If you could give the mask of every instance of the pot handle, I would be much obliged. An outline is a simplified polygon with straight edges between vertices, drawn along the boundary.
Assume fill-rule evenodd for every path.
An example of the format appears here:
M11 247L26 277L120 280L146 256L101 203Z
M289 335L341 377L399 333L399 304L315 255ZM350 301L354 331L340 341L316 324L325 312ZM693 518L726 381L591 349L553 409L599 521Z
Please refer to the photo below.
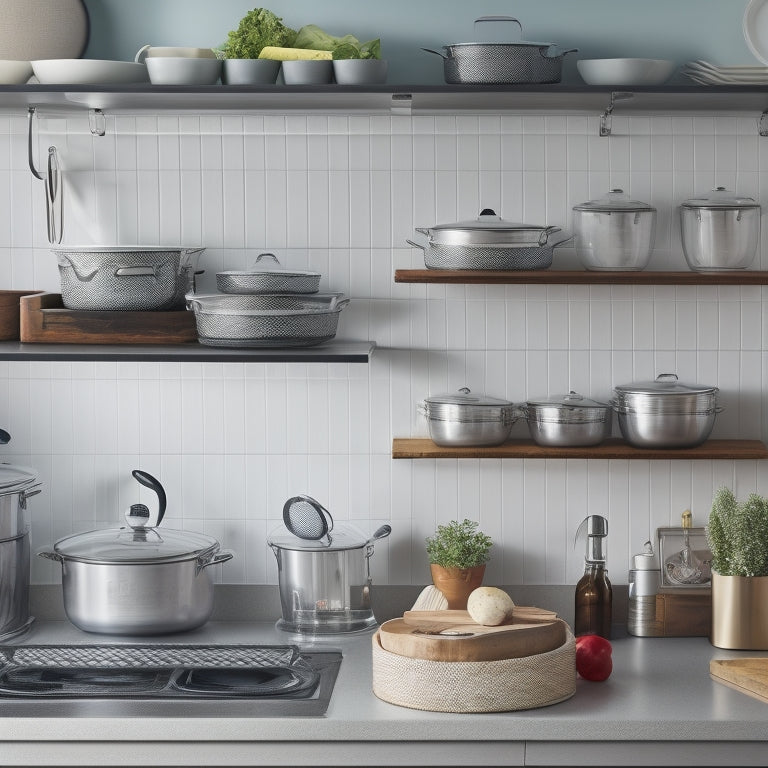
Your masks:
M406 242L410 245L417 248L421 249L422 251L426 251L426 245L418 243L412 240L406 238Z
M145 59L146 59L146 55L151 46L148 44L141 47L136 54L134 60L135 63L144 63Z
M0 429L0 444L8 444L11 440L11 436L6 430Z
M61 555L52 550L46 549L42 549L36 552L37 556L54 561L58 562L63 563L64 559Z
M22 509L26 509L26 503L27 499L42 492L42 490L39 486L42 484L38 483L37 484L30 486L26 489L22 490L19 495L19 505Z
M421 48L421 50L440 56L443 60L448 60L449 57L446 56L438 51L432 49L426 48Z
M220 550L208 558L204 555L198 558L198 569L201 570L210 566L223 563L229 561L234 557L234 553L229 550Z
M563 58L566 54L578 52L577 48L563 50L555 54L549 55L549 52L553 50L553 45L551 46L541 46L539 50L540 55L545 59L558 59ZM557 50L557 48L555 45L554 49Z
M114 277L152 276L157 277L157 270L155 266L149 265L138 265L136 266L120 266L115 268L114 273Z

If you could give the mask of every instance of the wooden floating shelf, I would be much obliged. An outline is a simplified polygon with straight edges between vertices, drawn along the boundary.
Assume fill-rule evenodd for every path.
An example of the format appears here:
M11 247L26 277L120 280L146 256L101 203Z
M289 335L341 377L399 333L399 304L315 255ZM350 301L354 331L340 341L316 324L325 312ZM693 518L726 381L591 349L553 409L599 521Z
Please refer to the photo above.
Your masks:
M620 271L564 270L451 270L426 269L397 269L395 273L395 283L480 284L574 284L606 285L768 285L768 271L733 270L716 272L672 271Z
M529 440L511 440L499 446L485 447L439 447L429 438L393 438L392 459L485 458L540 459L598 459L693 460L729 460L768 459L768 447L760 440L712 439L697 447L685 449L647 449L635 448L619 438L610 439L597 446L587 447L542 447Z

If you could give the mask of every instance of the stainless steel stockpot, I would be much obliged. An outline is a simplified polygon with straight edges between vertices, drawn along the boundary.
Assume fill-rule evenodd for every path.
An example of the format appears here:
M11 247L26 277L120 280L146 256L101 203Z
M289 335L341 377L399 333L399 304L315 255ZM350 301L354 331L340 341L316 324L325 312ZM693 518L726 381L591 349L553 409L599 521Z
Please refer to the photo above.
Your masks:
M64 609L70 621L84 631L118 635L151 635L190 630L205 624L213 611L214 599L213 582L207 567L232 559L232 552L221 551L217 540L202 534L168 529L156 529L164 516L166 501L164 490L154 477L135 469L132 474L142 484L156 491L159 505L151 512L145 504L133 504L125 514L126 527L90 531L60 539L52 549L39 552L39 556L61 562Z
M684 255L690 269L694 271L712 271L749 268L755 258L760 231L761 206L752 198L737 196L722 187L718 187L708 195L686 200L680 207L681 236Z
M576 254L587 270L639 271L646 267L650 259L655 241L656 209L647 203L633 200L620 189L614 189L601 198L573 206L573 229Z
M298 537L282 526L268 536L268 544L274 553L277 561L282 618L277 622L277 628L288 632L312 634L330 634L363 631L377 625L371 602L370 558L374 551L374 541L390 535L390 525L382 525L370 538L350 524L340 523L322 539L306 539Z
M653 381L619 385L614 388L615 398L610 401L617 414L620 430L624 438L633 446L644 448L679 448L694 447L704 442L709 436L714 426L716 415L724 409L717 404L718 387L681 384L675 374L661 374Z
M610 436L612 424L612 405L587 398L576 392L572 391L567 394L529 400L520 409L526 417L531 438L539 445L567 447L598 445Z
M469 388L463 387L458 392L428 397L417 406L417 410L424 415L427 420L431 439L439 446L488 446L499 445L506 441L513 426L520 417L519 410L511 401L473 394Z
M521 224L504 220L491 209L483 209L476 219L436 225L430 228L416 228L416 232L426 237L425 243L406 240L409 244L424 251L425 267L434 269L525 270L548 268L552 264L554 247L569 239L558 227Z

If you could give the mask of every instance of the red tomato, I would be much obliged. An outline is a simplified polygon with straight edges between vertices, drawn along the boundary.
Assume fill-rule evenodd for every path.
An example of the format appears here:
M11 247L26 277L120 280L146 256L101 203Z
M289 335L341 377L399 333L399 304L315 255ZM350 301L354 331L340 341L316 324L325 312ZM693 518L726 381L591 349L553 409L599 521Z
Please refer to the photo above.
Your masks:
M598 635L583 635L576 638L576 670L583 679L591 681L604 681L610 676L613 667L612 660L612 647L609 641Z

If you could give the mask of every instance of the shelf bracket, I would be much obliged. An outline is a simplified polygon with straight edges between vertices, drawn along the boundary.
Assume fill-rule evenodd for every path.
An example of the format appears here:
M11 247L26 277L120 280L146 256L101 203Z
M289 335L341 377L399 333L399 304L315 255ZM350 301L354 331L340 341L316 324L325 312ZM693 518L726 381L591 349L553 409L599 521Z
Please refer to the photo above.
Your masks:
M93 108L95 109L90 109L88 114L90 131L93 136L104 136L106 132L106 119L103 111L99 108Z
M393 93L391 97L390 109L391 115L399 115L410 116L412 113L412 104L413 98L411 93Z
M635 95L631 92L611 92L609 105L600 117L600 124L599 133L600 137L607 137L611 135L612 129L612 116L613 110L617 101L631 99Z

